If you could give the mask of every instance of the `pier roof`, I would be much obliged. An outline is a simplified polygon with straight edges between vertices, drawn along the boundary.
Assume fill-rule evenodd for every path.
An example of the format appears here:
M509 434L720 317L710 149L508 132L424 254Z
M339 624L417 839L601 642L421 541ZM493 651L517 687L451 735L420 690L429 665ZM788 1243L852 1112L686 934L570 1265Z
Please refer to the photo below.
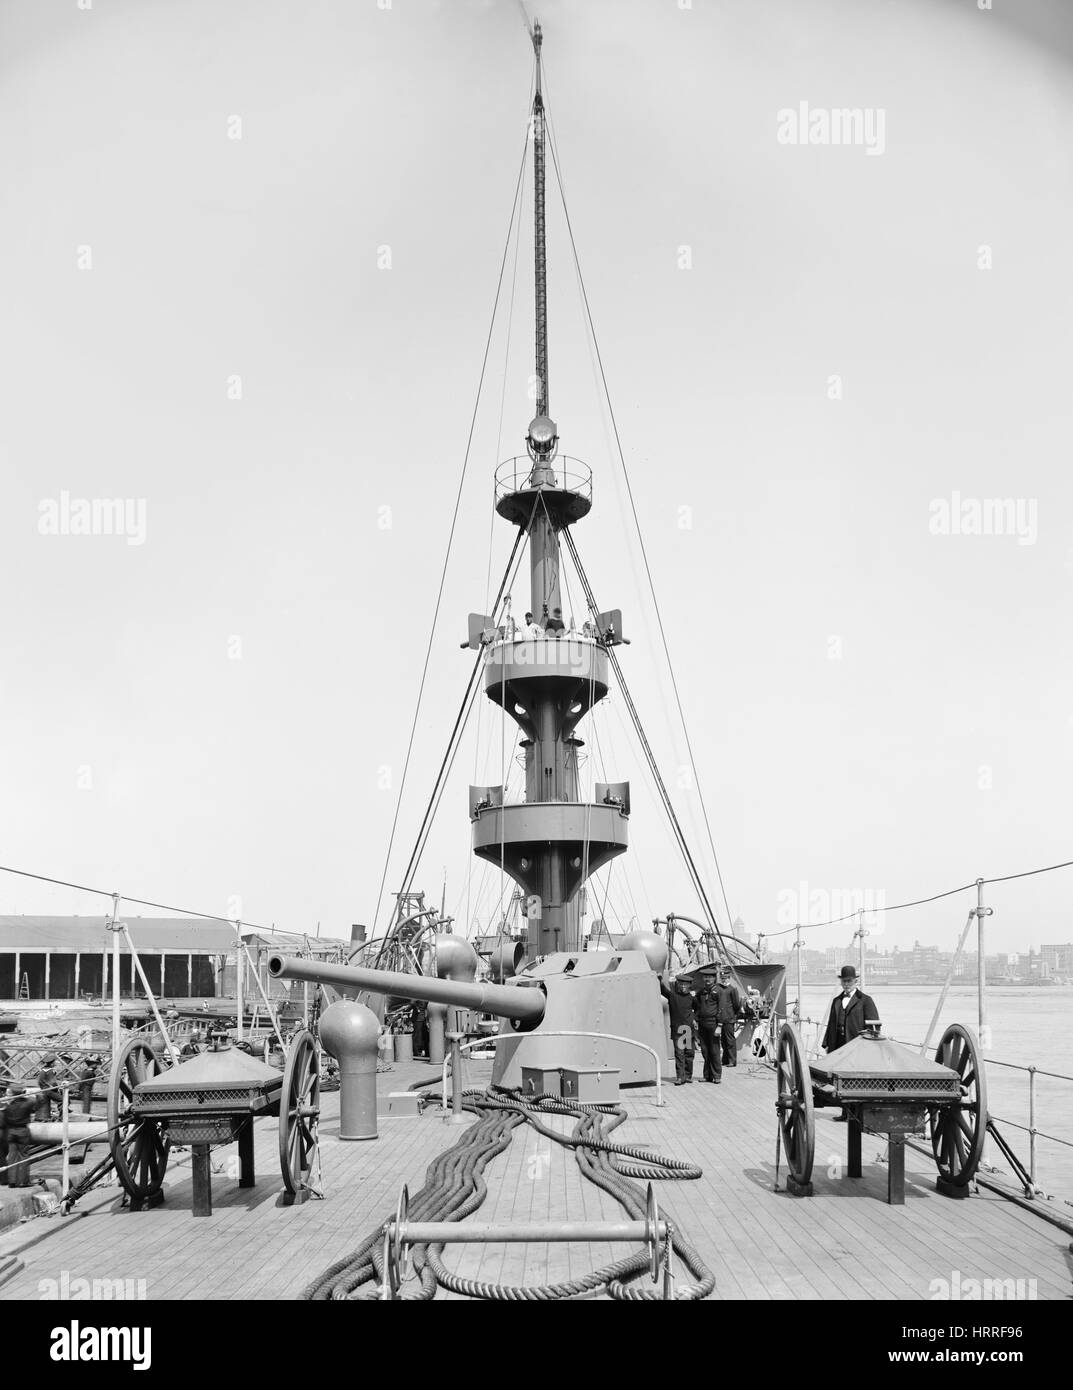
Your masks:
M107 928L108 917L103 914L91 916L50 916L18 915L0 916L0 952L22 951L29 952L101 952L111 949L111 936ZM193 918L158 918L124 917L137 950L173 950L204 954L223 954L234 947L235 932L229 925ZM126 942L120 934L120 951L127 953Z

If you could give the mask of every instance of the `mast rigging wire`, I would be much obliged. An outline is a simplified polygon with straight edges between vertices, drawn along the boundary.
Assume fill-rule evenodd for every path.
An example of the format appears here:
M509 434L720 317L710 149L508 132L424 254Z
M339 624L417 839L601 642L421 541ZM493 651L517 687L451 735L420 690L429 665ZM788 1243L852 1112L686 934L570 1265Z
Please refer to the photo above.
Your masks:
M636 845L631 845L631 853L621 856L621 871L627 897L632 908L632 915L640 921L641 917L630 874L631 860L640 880L641 896L647 908L645 920L652 921L651 903L641 867L642 861ZM605 755L595 719L592 725L593 737L603 771L604 780L611 780L608 768L619 765L612 741L612 732L609 720L605 730L608 750Z
M11 867L0 865L1 872L112 899L118 896L123 903L147 906L185 916L196 917L224 923L233 928L237 919L216 914L142 899L125 894L117 894L113 891L101 889ZM242 926L270 934L278 929L274 926L266 926L242 919Z
M408 741L398 796L396 802L372 924L371 935L375 936L386 881L426 682L447 572L476 425L477 417L488 361L513 228L519 202L519 193L523 183L530 128L527 121L525 138L497 283L492 313L487 334L480 374L455 501L424 660L415 710Z
M550 104L546 97L548 146L550 150L587 322L595 353L617 450L661 639L692 770L719 885L727 915L728 929L733 918L727 895L683 707L641 528L638 513L605 372L567 205L551 115Z
M730 951L723 939L719 926L661 773L613 646L608 645L606 649L609 661L615 673L629 713L665 808L695 890L726 960L730 964ZM569 528L564 528L563 535L580 579L594 620L600 611Z
M484 661L483 648L477 654L434 786L419 829L416 843L404 875L402 893L410 890L448 777L461 743L461 737L479 687L478 676ZM523 540L528 534L528 528L523 532L519 527L493 607L493 619L506 590L513 584L516 574Z
M520 188L518 212L515 223L514 249L510 299L508 308L504 349L504 362L501 389L495 463L499 462L502 455L503 426L510 358L513 318L517 287L521 228L523 219L525 186L523 177ZM494 506L490 510L485 595L485 608L489 605L496 512ZM467 857L466 885L465 889L467 936L471 928L471 893L474 856L470 853ZM481 707L479 704L474 745L474 761L473 782L477 784L480 753L480 739ZM529 103L531 107L535 80L535 74L530 86Z
M979 884L985 886L992 884L1011 881L1073 866L1073 860L1008 875L980 879L924 898L886 906L879 910L887 913L927 904L976 888ZM813 929L834 925L857 918L858 913L855 911L838 918L820 922L801 923L781 931L764 933L765 939L789 934L798 930Z
M117 896L125 903L152 907L186 916L221 922L233 927L235 919L216 914L158 902L94 887L1 864L0 872L111 899ZM1073 859L1003 876L985 877L935 895L886 907L884 911L889 912L931 903L967 890L996 883L1007 882L1073 867ZM263 932L287 932L287 928L277 928L242 919L242 926ZM829 922L799 924L802 930L832 925L843 919L834 919ZM765 940L799 930L796 926L785 931L764 933Z

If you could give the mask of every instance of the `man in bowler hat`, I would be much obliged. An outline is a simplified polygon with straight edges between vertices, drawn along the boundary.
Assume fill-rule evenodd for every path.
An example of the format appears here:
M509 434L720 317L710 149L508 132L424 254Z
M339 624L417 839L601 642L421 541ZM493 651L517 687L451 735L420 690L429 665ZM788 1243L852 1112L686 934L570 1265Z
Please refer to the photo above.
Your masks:
M872 998L861 992L858 986L858 976L855 967L847 964L842 967L840 974L841 994L832 1001L822 1045L827 1053L841 1047L864 1032L867 1023L879 1023L879 1012Z

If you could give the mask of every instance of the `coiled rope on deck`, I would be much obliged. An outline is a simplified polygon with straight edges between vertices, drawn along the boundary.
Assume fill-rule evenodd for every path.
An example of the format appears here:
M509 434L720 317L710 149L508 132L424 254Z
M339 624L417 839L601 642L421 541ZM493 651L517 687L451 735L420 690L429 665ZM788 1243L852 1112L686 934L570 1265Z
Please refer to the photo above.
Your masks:
M487 1192L481 1173L488 1162L510 1145L511 1130L524 1120L518 1113L495 1111L481 1115L475 1105L465 1106L478 1115L477 1123L462 1133L454 1145L439 1154L427 1168L425 1186L410 1200L409 1217L416 1221L462 1220L481 1205ZM349 1256L331 1266L301 1292L302 1300L377 1299L380 1289L364 1290L360 1287L375 1278L381 1286L384 1278L382 1246L384 1227L380 1226ZM435 1297L436 1281L427 1264L425 1247L415 1246L413 1255L420 1288L416 1291L408 1289L399 1294L402 1299L422 1301Z
M482 1205L488 1190L482 1174L489 1161L509 1147L514 1129L524 1122L561 1146L573 1149L583 1176L613 1197L633 1219L645 1220L646 1198L629 1177L687 1180L701 1177L701 1169L690 1163L610 1141L606 1136L629 1117L621 1105L580 1106L550 1097L522 1097L515 1092L465 1091L462 1106L477 1117L452 1146L437 1156L427 1168L424 1187L410 1200L408 1216L415 1222L463 1220ZM431 1245L414 1245L412 1252L415 1277L398 1295L403 1299L422 1302L434 1298L438 1288L473 1298L513 1301L556 1301L604 1292L614 1299L652 1299L660 1297L659 1291L634 1284L649 1269L649 1252L643 1249L572 1280L533 1286L505 1285L465 1278L450 1270L443 1261L444 1242ZM384 1281L383 1248L385 1225L380 1226L349 1256L331 1266L301 1292L305 1300L379 1300ZM675 1254L688 1270L694 1283L679 1286L675 1297L684 1300L704 1299L715 1287L715 1275L669 1219L668 1231ZM572 1115L577 1123L569 1136L541 1122L540 1115Z

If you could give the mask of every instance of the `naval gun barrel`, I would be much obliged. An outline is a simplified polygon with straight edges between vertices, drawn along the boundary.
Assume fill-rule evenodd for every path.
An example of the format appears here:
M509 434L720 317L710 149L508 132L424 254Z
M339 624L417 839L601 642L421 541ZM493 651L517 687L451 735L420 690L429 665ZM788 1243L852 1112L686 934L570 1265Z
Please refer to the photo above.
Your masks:
M271 977L301 980L467 1008L535 1025L542 1019L545 1009L545 994L539 987L441 979L409 973L377 970L272 954L267 961Z

